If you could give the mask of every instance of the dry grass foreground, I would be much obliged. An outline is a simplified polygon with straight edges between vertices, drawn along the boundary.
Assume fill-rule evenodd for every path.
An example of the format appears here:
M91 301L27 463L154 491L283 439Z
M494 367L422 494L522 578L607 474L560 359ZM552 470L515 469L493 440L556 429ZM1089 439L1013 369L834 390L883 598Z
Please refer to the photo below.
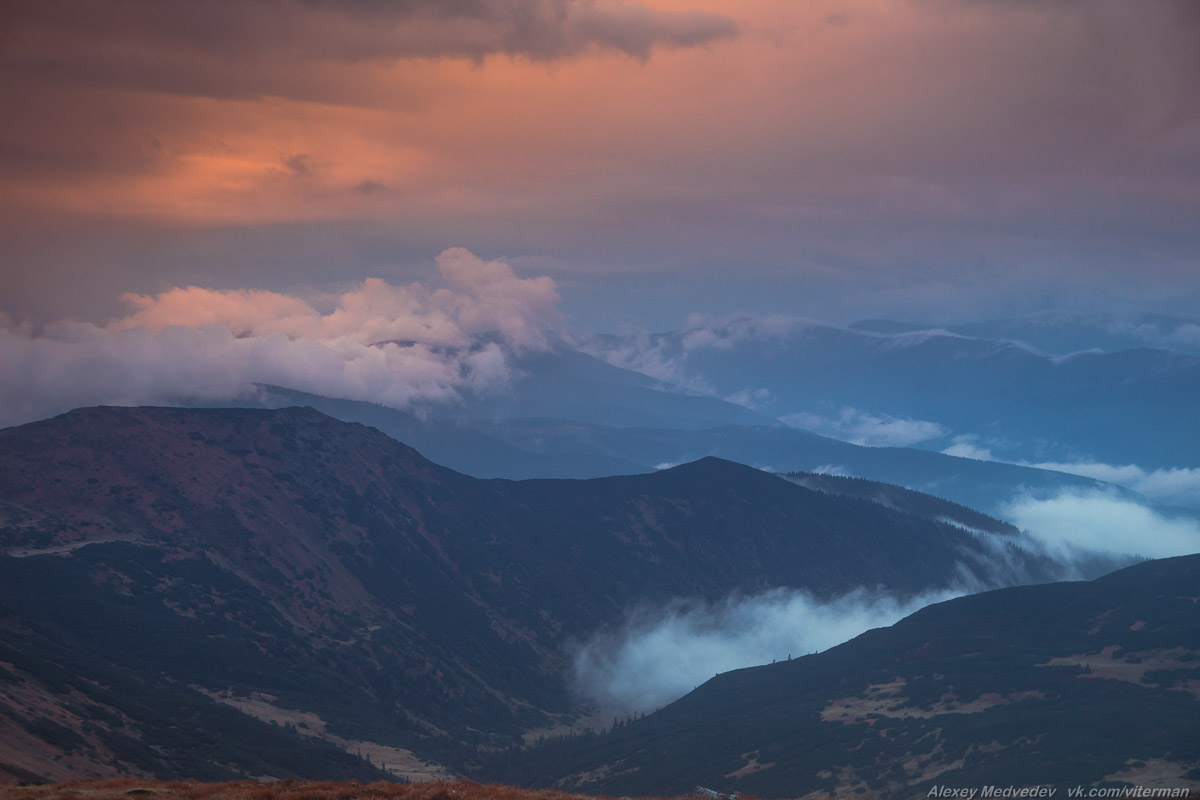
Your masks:
M176 782L133 779L112 780L78 780L32 786L0 786L0 800L598 800L592 796L572 794L550 790L537 791L496 784L486 785L465 781L404 784L384 782L361 784L354 782L315 782L288 780L261 782L252 780L216 783L193 781Z

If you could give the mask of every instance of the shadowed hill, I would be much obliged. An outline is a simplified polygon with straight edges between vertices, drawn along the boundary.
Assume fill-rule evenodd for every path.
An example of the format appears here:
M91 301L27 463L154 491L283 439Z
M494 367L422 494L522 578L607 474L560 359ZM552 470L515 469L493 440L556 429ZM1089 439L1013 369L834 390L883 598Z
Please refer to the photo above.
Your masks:
M777 797L797 797L811 792L902 797L925 796L931 786L1085 785L1106 781L1147 786L1200 786L1200 596L1199 555L1142 563L1094 581L1008 588L931 605L888 628L874 630L819 655L722 674L667 708L597 738L558 740L496 765L490 776L530 784L615 794L671 793L699 783L716 789Z
M788 586L830 596L864 584L911 594L946 585L967 574L985 585L1045 577L1051 566L1017 550L1003 529L990 536L969 533L935 516L813 490L743 466L713 458L654 474L590 480L480 481L438 466L375 429L334 420L312 410L95 408L0 432L0 629L24 679L39 680L59 669L58 725L78 733L87 745L141 774L197 775L191 732L163 733L167 697L196 711L213 703L324 738L353 754L378 744L396 774L435 774L420 759L461 767L478 747L503 746L515 736L579 712L566 689L564 644L618 618L631 604ZM64 711L67 696L95 684L126 687L89 701L87 714ZM105 713L139 746L102 747ZM247 759L228 758L211 776L250 774ZM1012 571L998 571L990 562L996 546L1010 550ZM30 720L12 702L8 713L19 725Z
M661 465L684 463L711 455L777 472L836 470L923 491L977 508L990 510L1024 492L1051 494L1065 489L1088 490L1103 486L1092 479L1042 469L956 457L932 451L893 447L865 447L777 425L765 425L761 419L738 419L736 425L700 427L705 418L715 425L719 419L693 417L684 406L690 396L658 392L668 399L658 405L661 413L677 421L674 426L632 428L639 416L620 417L612 408L611 425L560 418L566 411L543 406L544 418L512 417L511 412L532 413L533 407L509 407L510 415L445 416L446 410L417 414L371 403L323 397L277 387L261 386L225 406L264 408L310 406L337 419L369 425L417 449L436 462L476 477L529 478L585 478L650 472ZM599 404L605 393L593 392L593 401Z

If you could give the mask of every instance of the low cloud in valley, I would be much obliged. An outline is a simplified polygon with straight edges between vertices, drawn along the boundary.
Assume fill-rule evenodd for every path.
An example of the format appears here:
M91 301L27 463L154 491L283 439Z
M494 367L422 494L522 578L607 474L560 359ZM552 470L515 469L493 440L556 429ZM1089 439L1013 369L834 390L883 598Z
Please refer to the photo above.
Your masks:
M1051 556L1068 563L1100 554L1129 555L1147 558L1162 558L1200 552L1200 523L1189 517L1173 517L1117 495L1113 492L1095 491L1086 492L1068 491L1049 498L1018 497L999 510L1001 515L1019 527Z
M1135 464L1113 465L1097 462L1081 461L1077 462L1044 462L1027 464L1031 466L1084 476L1126 487L1160 503L1200 508L1200 469L1180 467L1148 470Z
M577 649L574 656L573 675L575 690L582 696L605 707L627 711L649 710L666 705L721 672L825 650L873 628L890 625L922 607L965 593L946 590L903 600L885 593L859 589L825 602L798 590L778 589L754 596L731 596L718 603L677 601L665 607L636 609L618 629L601 632Z

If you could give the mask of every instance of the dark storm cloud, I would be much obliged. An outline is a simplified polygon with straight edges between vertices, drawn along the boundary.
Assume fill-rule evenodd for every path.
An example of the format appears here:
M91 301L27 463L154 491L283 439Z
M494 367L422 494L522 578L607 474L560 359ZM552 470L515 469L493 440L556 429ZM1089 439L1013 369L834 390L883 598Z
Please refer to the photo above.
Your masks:
M281 162L291 176L298 178L304 178L310 176L313 170L313 164L312 157L307 154L294 154L287 156L281 156Z
M645 60L654 48L691 47L737 34L737 25L730 18L705 12L662 12L630 0L472 0L468 2L303 2L299 0L212 0L202 3L173 0L18 0L5 6L2 68L12 77L45 78L85 85L106 85L219 97L251 97L266 94L324 100L347 97L343 89L324 86L319 75L305 75L314 64L447 57L479 60L498 54L547 61L571 58L596 50L615 51Z
M369 195L388 190L387 185L379 181L373 180L365 180L353 186L353 191L363 195Z

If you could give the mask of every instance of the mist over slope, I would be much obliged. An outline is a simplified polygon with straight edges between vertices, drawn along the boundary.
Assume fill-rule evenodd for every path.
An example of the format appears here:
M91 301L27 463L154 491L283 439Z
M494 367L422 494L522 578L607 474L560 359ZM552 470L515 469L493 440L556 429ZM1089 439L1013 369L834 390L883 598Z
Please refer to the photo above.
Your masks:
M584 762L556 780L761 789L801 800L918 794L942 773L999 782L1031 753L1073 778L1156 786L1194 778L1193 628L1154 617L1200 601L1168 572L1144 573L1175 597L1109 591L1084 616L1070 591L1006 596L963 624L923 613L999 587L1093 578L1130 562L1200 552L1200 0L1074 2L746 0L2 0L0 17L0 780L123 774L206 778L343 778L359 785L267 788L243 800L382 800L367 781L471 776L521 744L571 731L548 749ZM578 756L582 735L682 701L717 674L728 716L697 715L692 737L637 733L632 753ZM771 693L740 672L831 654L847 636L907 619L934 619L909 642L805 673L759 715L740 705ZM51 800L130 800L155 788L125 790L64 788ZM506 791L438 785L409 800L462 800ZM789 750L769 750L814 721L837 723Z
M927 513L804 487L741 465L712 458L652 474L589 480L477 480L446 469L372 428L336 421L313 410L93 408L0 432L0 476L6 489L0 509L0 623L9 652L21 652L23 674L52 686L49 715L84 742L67 737L57 747L109 754L139 774L206 775L257 774L250 755L228 755L204 768L189 756L205 752L194 730L171 732L163 726L173 702L203 714L231 708L264 719L301 719L346 753L384 747L397 774L469 766L477 747L505 744L529 730L573 719L582 709L571 685L571 652L635 607L664 607L681 600L708 604L780 590L798 590L824 602L864 586L908 599L937 590L1045 579L1060 565L1022 547L1017 530L993 520L984 535L954 521L971 512L931 499ZM70 698L90 685L112 685L119 674L126 689L89 701L87 715L66 713ZM5 707L9 718L29 721L18 704ZM269 774L295 772L279 761Z
M676 703L599 736L558 740L496 761L488 776L535 785L609 794L663 794L686 791L688 784L767 797L794 797L811 793L890 797L925 796L933 787L1040 786L1074 787L1104 783L1200 788L1200 717L1195 714L1200 663L1200 554L1140 564L1089 582L1008 588L930 605L888 628L873 630L823 653L718 675Z
M436 274L405 286L372 279L330 295L189 287L124 297L128 312L101 326L66 320L37 327L0 321L1 424L33 420L76 406L96 404L237 405L276 407L311 401L342 419L375 423L404 440L417 439L440 462L480 477L592 477L639 472L713 455L776 471L824 471L898 483L997 512L1027 494L1038 499L1113 482L1159 506L1200 507L1200 474L1191 399L1200 391L1198 361L1186 352L1197 326L1190 319L1147 315L1131 319L1053 315L938 328L874 320L842 328L784 316L689 317L681 329L659 334L581 335L567 327L555 282L546 277L522 278L505 261L486 261L461 247L439 254ZM906 452L912 448L1009 466L985 466Z
M666 705L717 672L823 650L866 628L887 625L928 603L995 586L1097 574L1138 559L1200 550L1200 518L1183 507L1200 505L1189 412L1200 361L1184 353L1149 349L1052 355L1014 337L1016 322L948 332L874 322L842 329L785 318L694 319L673 334L580 338L561 327L552 284L518 279L506 265L447 250L439 266L455 291L379 285L341 294L332 313L281 295L202 294L217 315L169 324L175 309L196 311L195 292L164 293L104 329L9 337L0 345L42 365L14 400L30 416L74 363L84 396L211 406L211 410L91 409L0 432L9 483L3 497L7 632L31 660L18 672L33 686L57 669L74 676L73 691L133 670L136 694L181 704L193 718L233 713L276 721L303 719L322 734L263 765L239 743L220 760L186 760L198 740L138 748L127 742L160 739L162 715L92 697L90 716L116 715L105 742L81 715L56 710L56 724L86 742L13 723L27 749L47 735L88 770L96 753L146 774L294 774L306 758L323 759L335 775L360 774L356 747L384 748L393 774L429 777L471 767L482 748L503 746L530 731L575 723L589 707L625 714ZM1185 336L1189 322L1161 321L1111 338ZM852 477L895 483L980 508L992 517ZM176 641L221 641L183 665L170 655ZM477 480L430 463L402 441L454 469L484 478L605 478L601 480ZM150 625L166 631L153 644L123 635ZM97 609L95 626L70 618L68 606ZM377 431L286 407L300 403ZM56 605L42 589L71 585ZM789 482L730 461L787 475ZM240 614L219 616L234 597Z

